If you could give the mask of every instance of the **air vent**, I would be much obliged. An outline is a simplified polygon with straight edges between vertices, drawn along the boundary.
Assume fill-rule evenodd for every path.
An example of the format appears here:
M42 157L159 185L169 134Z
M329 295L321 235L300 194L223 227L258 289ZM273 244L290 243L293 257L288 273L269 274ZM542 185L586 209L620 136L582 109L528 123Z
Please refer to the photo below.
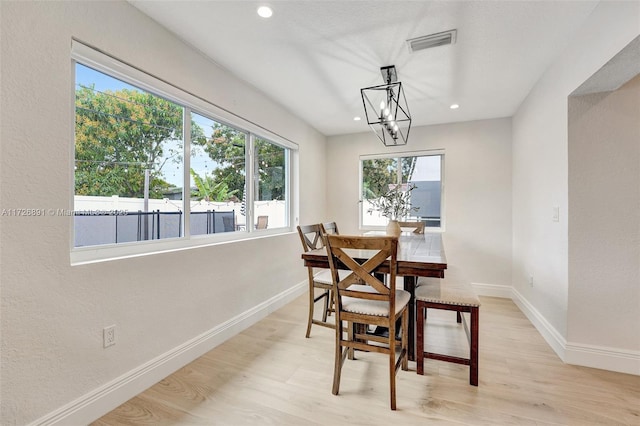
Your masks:
M415 38L407 40L407 44L410 52L414 52L439 46L449 45L455 43L456 39L457 30L451 30Z

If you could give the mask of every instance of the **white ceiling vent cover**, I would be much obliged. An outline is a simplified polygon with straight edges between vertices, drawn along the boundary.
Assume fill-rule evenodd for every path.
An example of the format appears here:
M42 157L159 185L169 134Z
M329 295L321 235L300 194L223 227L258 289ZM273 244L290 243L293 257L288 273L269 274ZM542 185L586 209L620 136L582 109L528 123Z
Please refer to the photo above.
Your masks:
M444 45L454 44L456 40L457 31L456 29L419 37L407 40L407 44L410 52L412 53L418 51Z

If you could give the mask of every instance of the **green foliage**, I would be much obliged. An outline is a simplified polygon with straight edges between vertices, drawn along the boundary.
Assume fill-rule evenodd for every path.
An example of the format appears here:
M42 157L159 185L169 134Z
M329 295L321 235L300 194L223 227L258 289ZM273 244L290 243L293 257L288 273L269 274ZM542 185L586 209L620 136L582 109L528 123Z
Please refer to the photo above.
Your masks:
M76 90L75 194L80 195L105 196L115 195L139 198L144 197L144 170L149 169L149 198L160 198L172 186L163 179L162 170L167 161L183 164L183 108L162 98L142 91L126 89L100 92L91 87L81 87ZM208 198L213 201L225 201L235 195L241 199L244 194L246 170L245 149L248 134L223 124L214 123L212 135L209 139L201 128L193 119L191 123L192 157L201 149L217 164L212 176L194 177L198 190L193 194L201 198ZM260 138L255 138L254 165L259 177L259 183L256 192L258 200L284 199L286 191L285 168L285 149Z
M394 158L383 158L379 159L363 160L363 193L362 195L364 199L375 199L381 196L387 192L389 188L389 184L396 183L397 179L397 175L396 170L398 161Z
M285 161L285 149L270 142L256 137L255 142L255 149L256 167L258 171L259 179L259 185L257 189L258 196L257 200L283 200L286 192Z
M195 146L201 147L217 165L214 174L216 181L226 183L230 191L242 198L245 186L246 167L245 162L245 150L247 134L231 127L215 122L212 127L212 136L208 139L203 136L193 142ZM256 137L254 141L254 167L259 178L259 183L257 189L257 200L275 200L284 199L286 191L285 160L285 149L266 140Z
M115 195L140 198L144 196L144 170L149 168L150 198L162 198L164 192L171 186L162 177L162 169L167 161L182 162L182 125L183 108L164 99L142 91L125 89L113 91L98 92L92 87L81 87L76 90L75 181L75 194L80 195L105 196ZM192 137L197 138L202 137L202 129L192 121Z
M192 191L191 196L200 200L224 202L230 200L239 190L229 190L229 187L225 181L218 181L213 176L207 175L203 178L196 173L192 168L190 171L196 185L197 189L196 191Z
M230 192L242 198L245 186L245 149L247 134L231 127L218 123L213 123L212 130L212 134L211 138L207 138L203 134L199 137L192 140L192 156L195 155L195 149L199 147L214 161L217 163L217 167L213 172L213 176L217 182L225 182Z

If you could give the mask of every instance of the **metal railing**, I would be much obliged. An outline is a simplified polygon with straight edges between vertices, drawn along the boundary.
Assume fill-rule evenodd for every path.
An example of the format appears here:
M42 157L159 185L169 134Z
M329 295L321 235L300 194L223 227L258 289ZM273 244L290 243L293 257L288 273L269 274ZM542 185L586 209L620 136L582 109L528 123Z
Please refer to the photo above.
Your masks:
M74 212L75 247L99 245L182 237L183 212L163 212L158 210L151 212L135 212L98 213ZM235 215L233 211L220 212L211 210L203 212L190 212L190 235L210 234L224 232L232 232L236 230Z

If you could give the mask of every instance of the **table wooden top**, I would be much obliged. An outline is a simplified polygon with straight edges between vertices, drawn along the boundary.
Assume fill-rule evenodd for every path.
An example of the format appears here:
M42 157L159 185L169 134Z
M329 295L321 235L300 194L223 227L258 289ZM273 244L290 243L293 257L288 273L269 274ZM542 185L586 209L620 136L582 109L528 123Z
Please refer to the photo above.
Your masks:
M447 263L440 233L434 233L416 234L412 232L402 232L399 238L397 262L399 276L442 276L447 267ZM326 248L309 251L302 254L305 266L324 268L329 268ZM350 255L357 259L367 260L371 256L372 250L348 250ZM387 235L383 232L369 232L364 235ZM385 272L382 268L379 272Z

